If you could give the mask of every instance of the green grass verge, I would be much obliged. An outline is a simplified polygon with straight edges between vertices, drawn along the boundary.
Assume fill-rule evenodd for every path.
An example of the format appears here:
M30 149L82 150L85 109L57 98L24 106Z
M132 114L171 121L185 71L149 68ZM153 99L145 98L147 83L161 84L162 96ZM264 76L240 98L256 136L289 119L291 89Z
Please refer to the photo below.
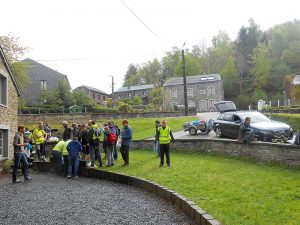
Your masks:
M276 113L272 113L272 119L289 124L290 125L291 125L295 132L300 130L300 114L288 114Z
M279 166L261 165L250 161L194 152L175 151L171 151L171 167L158 168L159 158L151 151L134 150L130 152L130 167L121 167L122 159L118 160L117 165L113 167L105 168L107 170L148 179L165 186L182 194L191 199L210 214L217 218L222 224L239 225L275 225L279 224L292 225L300 225L300 171L284 168Z
M183 130L183 123L198 119L198 117L194 116L189 116L187 117L183 117L161 118L136 118L128 119L129 123L133 130L133 140L141 140L149 138L154 137L155 133L155 120L159 120L166 119L170 128L174 132L178 131ZM60 131L58 132L63 132L63 128L61 124L59 123L57 124L50 124L50 125L53 129L57 129ZM28 130L33 130L37 125L33 123L28 123L24 125L30 129ZM107 123L108 120L97 120L97 125L101 126L106 123ZM122 127L121 122L121 119L115 119L115 124L117 124L121 130ZM87 121L83 121L81 122L86 122L87 124Z

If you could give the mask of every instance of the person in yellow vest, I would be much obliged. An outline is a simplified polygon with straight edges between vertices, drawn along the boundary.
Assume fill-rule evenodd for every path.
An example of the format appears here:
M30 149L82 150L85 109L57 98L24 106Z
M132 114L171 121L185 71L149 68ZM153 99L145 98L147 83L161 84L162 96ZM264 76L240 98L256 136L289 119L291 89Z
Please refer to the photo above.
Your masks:
M41 161L46 161L45 141L47 137L47 135L45 131L44 132L43 123L42 121L39 121L38 126L33 132L33 138L35 143L38 156L38 160Z
M62 140L58 142L54 147L52 151L52 155L54 160L55 168L55 170L57 174L61 173L62 169L62 152L64 147L65 141Z
M102 132L100 128L99 128L94 120L93 120L89 123L90 129L89 127L88 140L88 144L90 148L90 155L91 163L91 167L97 167L95 164L95 162L98 158L99 166L102 167L102 161L100 151L100 137Z
M63 165L64 176L67 176L68 174L68 167L69 157L69 153L67 147L71 140L66 140L68 141L65 141L62 152L63 159L63 163L64 167Z
M170 148L169 144L172 140L173 144L174 142L175 141L170 128L167 126L167 122L166 120L162 120L161 125L162 126L158 128L156 134L156 141L159 141L160 149L160 167L163 167L164 163L164 153L166 156L166 162L168 167L170 167L170 157L169 152L170 154Z

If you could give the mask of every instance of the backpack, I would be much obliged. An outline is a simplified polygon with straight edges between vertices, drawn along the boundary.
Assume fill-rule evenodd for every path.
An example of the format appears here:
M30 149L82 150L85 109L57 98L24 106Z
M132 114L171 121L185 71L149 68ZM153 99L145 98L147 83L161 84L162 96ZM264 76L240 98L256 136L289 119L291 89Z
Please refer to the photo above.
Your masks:
M116 136L116 134L112 132L110 132L110 134L108 136L108 143L111 144L115 144L117 139Z
M294 144L296 145L300 145L300 132L298 131L295 138Z

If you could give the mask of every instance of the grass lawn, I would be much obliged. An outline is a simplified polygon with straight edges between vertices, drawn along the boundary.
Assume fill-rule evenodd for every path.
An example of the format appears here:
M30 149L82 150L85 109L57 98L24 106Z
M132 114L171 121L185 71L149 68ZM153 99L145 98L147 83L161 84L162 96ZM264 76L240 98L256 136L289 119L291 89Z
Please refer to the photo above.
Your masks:
M198 119L198 117L194 116L195 117L189 116L188 117L160 118L136 118L128 119L129 123L133 130L133 140L141 140L149 138L154 137L155 133L155 120L157 119L161 121L162 119L166 119L168 122L169 127L170 127L173 132L182 130L183 128L183 124L186 122ZM50 124L51 127L57 129L62 133L63 132L63 128L60 122L56 124ZM26 128L27 127L31 130L35 129L37 125L32 123L24 124ZM105 122L106 124L108 120L98 120L96 121L99 127L103 125ZM115 119L114 122L118 125L120 129L122 129L121 120L122 119ZM81 121L86 123L89 121ZM68 125L71 126L71 124Z
M171 167L158 168L159 158L151 151L134 150L130 152L130 167L121 167L122 163L121 155L116 166L104 169L112 171L148 179L165 186L182 194L196 202L199 206L218 219L222 224L229 225L300 225L300 171L285 168L278 166L268 166L248 161L207 154L203 154L195 152L171 151Z

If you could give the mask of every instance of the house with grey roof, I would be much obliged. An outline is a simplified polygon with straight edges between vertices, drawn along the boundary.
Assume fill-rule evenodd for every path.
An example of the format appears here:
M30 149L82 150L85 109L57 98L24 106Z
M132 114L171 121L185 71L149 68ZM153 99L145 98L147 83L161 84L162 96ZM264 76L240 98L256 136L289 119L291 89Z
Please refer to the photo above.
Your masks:
M92 87L84 85L83 85L73 89L76 90L81 91L85 93L85 94L91 98L97 103L102 105L106 105L106 102L110 95L99 89Z
M218 101L224 100L224 93L221 76L218 74L211 74L207 75L187 76L186 80L187 86L187 92L188 106L191 108L196 108L197 111L215 111L214 103ZM184 92L183 77L175 77L177 78L172 78L166 81L163 86L164 90L163 103L164 107L184 106Z
M20 95L20 91L17 84L14 76L11 71L8 62L0 45L0 165L3 160L10 158L10 160L13 156L13 142L14 136L17 131L18 121L18 98Z
M43 92L45 90L55 91L58 87L59 83L59 81L65 82L66 85L70 88L70 84L67 76L52 69L31 59L27 58L27 59L21 61L26 64L28 69L28 73L29 83L27 87L24 90L22 94L25 101L25 105L28 106L36 106L40 105L39 98L39 97Z
M144 105L146 105L150 103L149 94L151 90L155 88L154 84L150 84L146 85L141 85L125 87L121 87L121 88L114 92L115 100L133 98L134 96L138 96L141 97L142 100Z

